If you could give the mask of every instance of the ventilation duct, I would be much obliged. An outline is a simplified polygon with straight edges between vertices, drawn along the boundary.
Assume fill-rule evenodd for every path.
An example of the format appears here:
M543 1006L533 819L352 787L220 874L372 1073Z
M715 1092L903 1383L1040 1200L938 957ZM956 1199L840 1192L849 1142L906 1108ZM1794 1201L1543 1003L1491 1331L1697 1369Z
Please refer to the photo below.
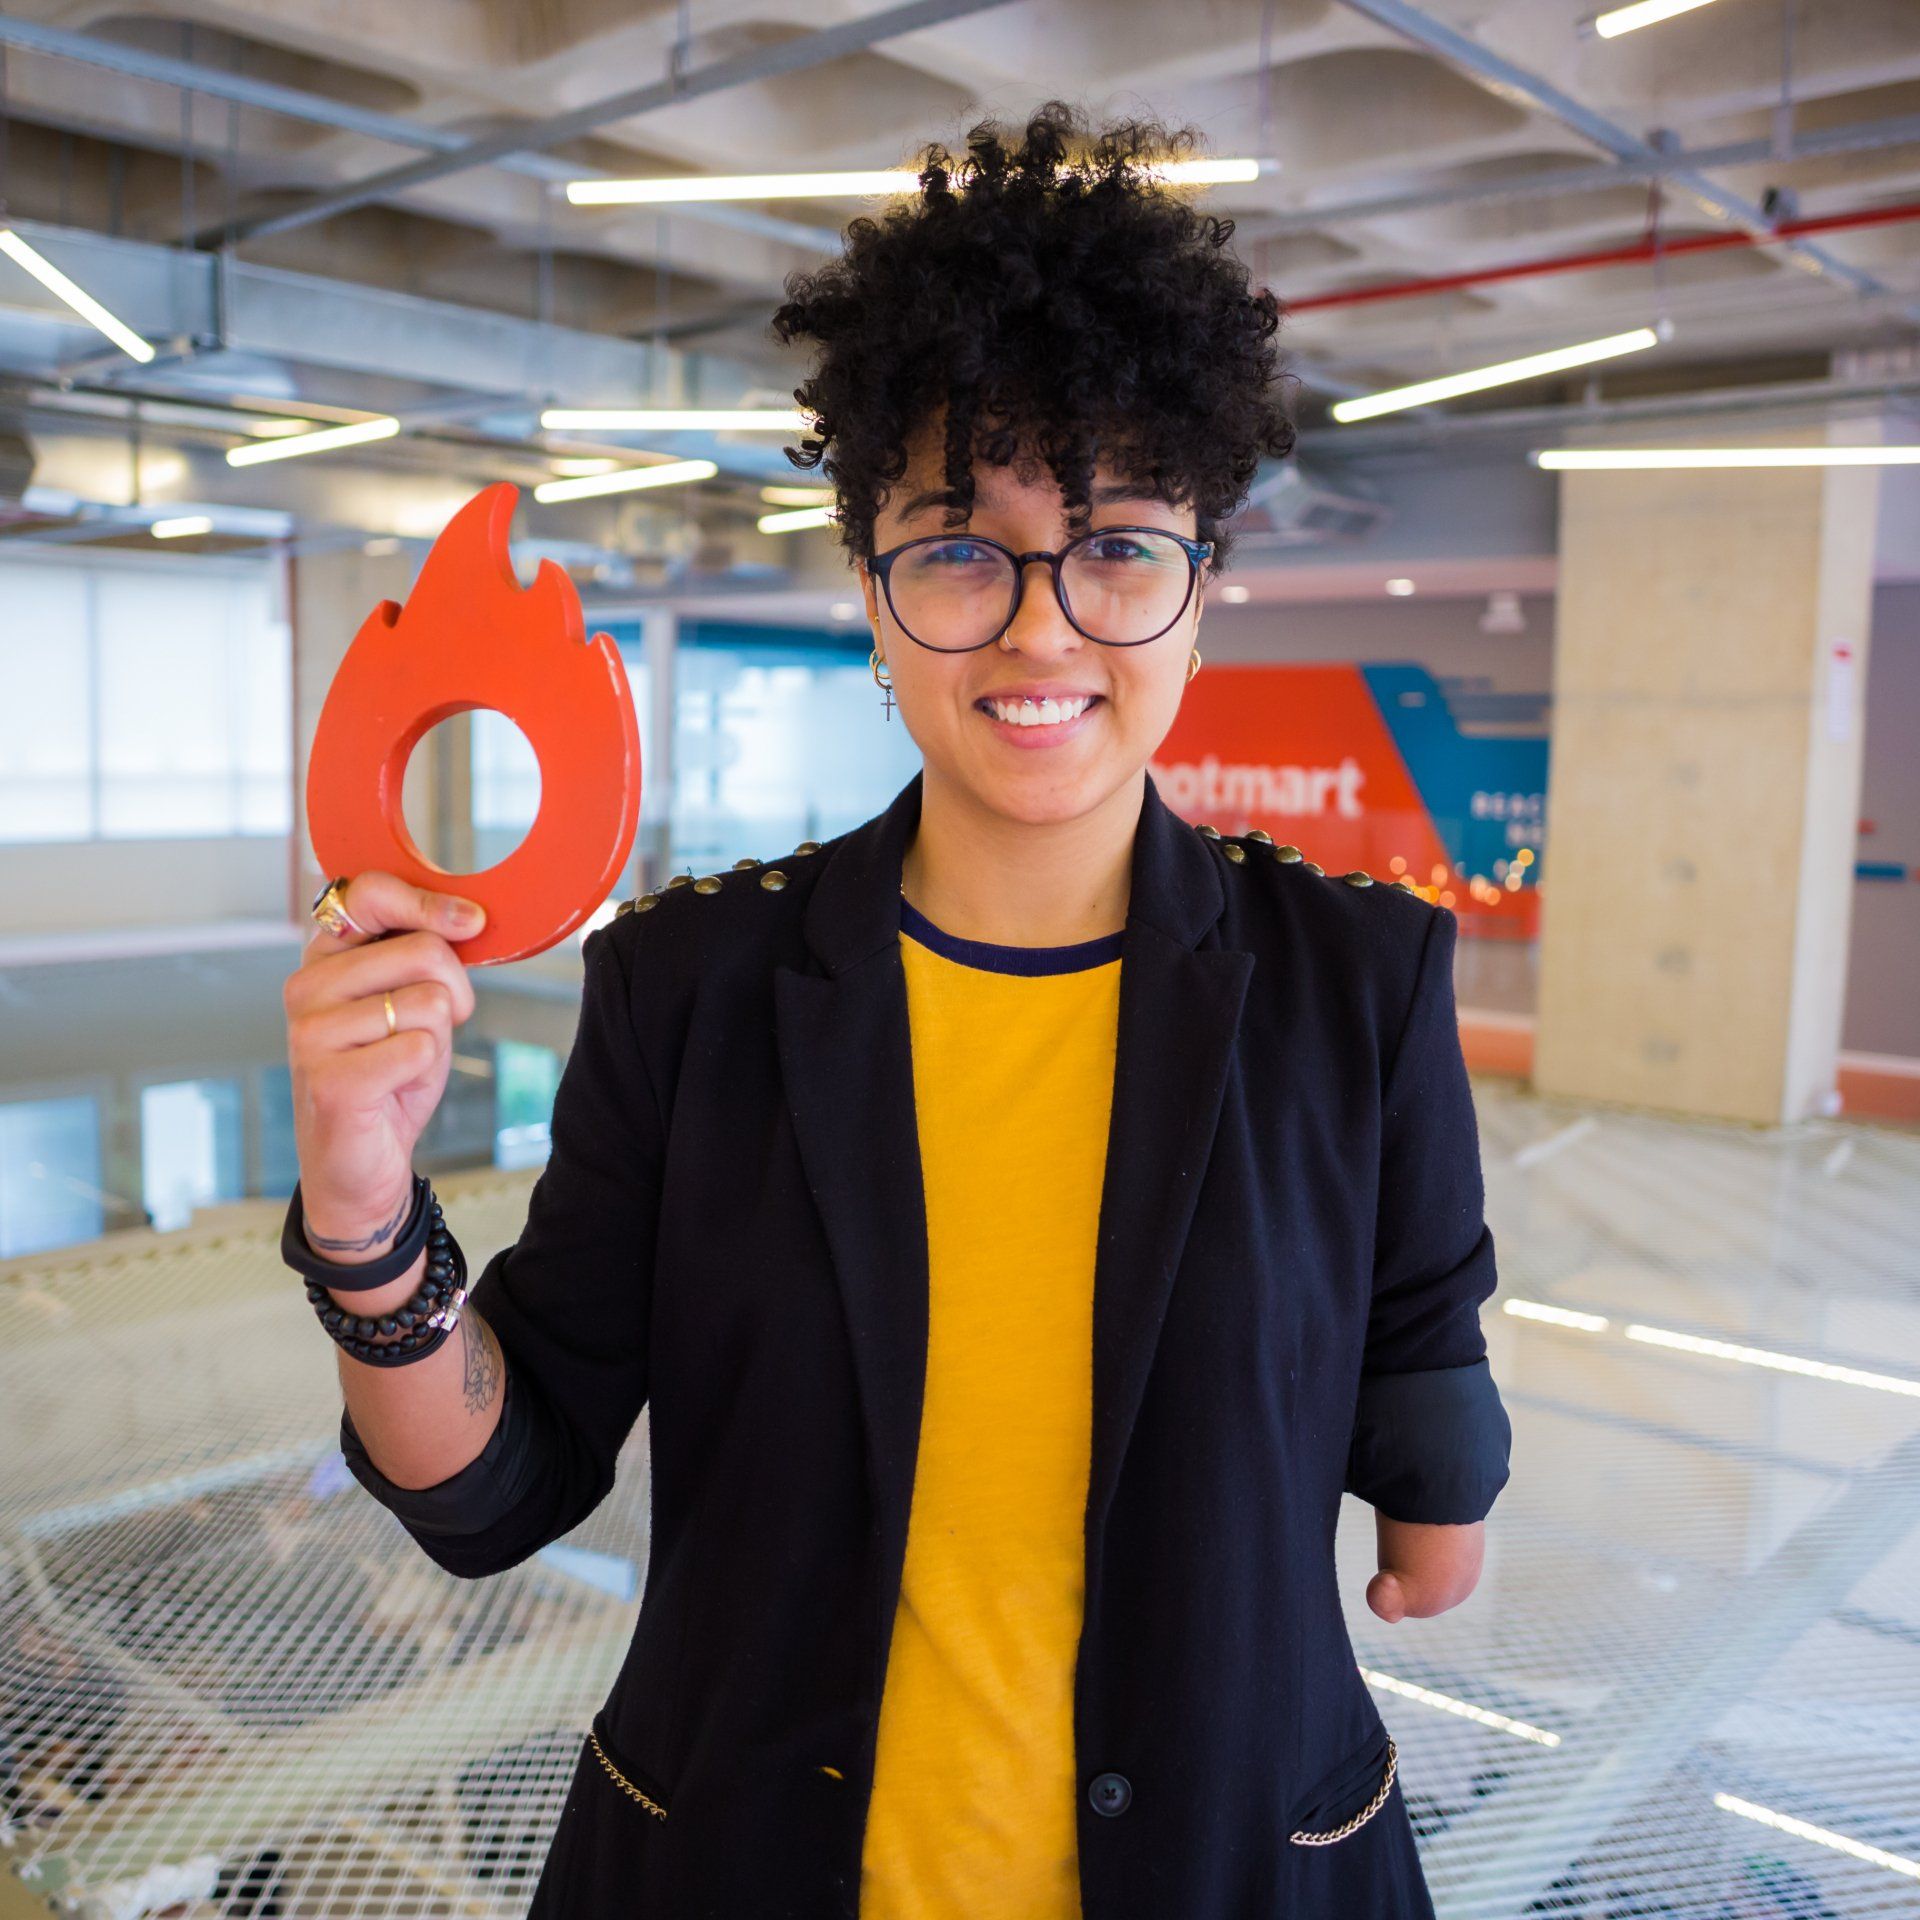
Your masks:
M1391 516L1391 508L1360 482L1344 478L1338 487L1329 483L1318 470L1297 459L1262 464L1242 513L1232 523L1240 555L1276 550L1333 546L1362 539L1382 527Z

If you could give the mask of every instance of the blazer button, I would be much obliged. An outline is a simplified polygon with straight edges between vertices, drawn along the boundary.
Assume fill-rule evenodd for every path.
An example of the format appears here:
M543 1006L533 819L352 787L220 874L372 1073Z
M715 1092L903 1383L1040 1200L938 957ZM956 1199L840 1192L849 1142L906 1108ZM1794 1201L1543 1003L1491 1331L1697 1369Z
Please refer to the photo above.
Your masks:
M1115 1816L1123 1812L1130 1803L1132 1791L1130 1783L1125 1776L1115 1772L1105 1772L1095 1777L1090 1786L1090 1801L1096 1812L1108 1816Z

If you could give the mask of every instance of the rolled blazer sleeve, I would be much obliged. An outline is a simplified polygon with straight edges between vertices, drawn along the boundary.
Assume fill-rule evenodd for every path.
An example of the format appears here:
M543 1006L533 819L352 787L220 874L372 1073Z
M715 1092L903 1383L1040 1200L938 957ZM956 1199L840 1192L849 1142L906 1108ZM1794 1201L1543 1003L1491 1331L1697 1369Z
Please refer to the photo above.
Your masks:
M1460 1525L1484 1518L1509 1477L1510 1423L1491 1373L1478 1308L1497 1288L1493 1237L1486 1223L1476 1117L1458 1031L1452 973L1458 925L1455 913L1436 906L1430 916L1406 1022L1383 1089L1381 1162L1372 1299L1345 1487L1392 1519Z
M340 1444L351 1472L396 1517L430 1558L457 1577L480 1578L515 1565L582 1522L613 1488L616 1458L647 1398L652 1266L665 1142L664 1116L633 1025L629 978L608 925L585 940L582 1002L573 1044L557 1088L550 1131L551 1153L531 1192L527 1221L514 1245L495 1253L469 1288L468 1310L479 1312L499 1338L506 1363L505 1397L499 1422L480 1456L443 1482L423 1489L400 1488L374 1467L343 1409Z

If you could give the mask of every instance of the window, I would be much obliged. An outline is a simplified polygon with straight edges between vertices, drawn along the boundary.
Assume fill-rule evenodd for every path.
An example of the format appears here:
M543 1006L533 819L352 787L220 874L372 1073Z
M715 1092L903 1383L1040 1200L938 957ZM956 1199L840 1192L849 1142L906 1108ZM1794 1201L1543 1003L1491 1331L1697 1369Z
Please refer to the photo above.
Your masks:
M676 653L674 780L671 819L673 867L712 872L741 857L772 859L803 840L831 838L881 811L920 766L919 751L896 713L890 724L883 715L881 693L869 674L866 641L848 645L837 636L805 632L783 633L713 622L685 626Z
M0 570L0 841L285 835L291 832L290 646L285 625L273 615L273 578L264 566L212 566L200 561L116 565L7 560Z
M99 1113L95 1099L86 1095L0 1104L0 1258L39 1252L100 1236L104 1221Z
M190 1224L195 1208L244 1197L242 1100L239 1082L225 1079L202 1079L144 1086L140 1094L143 1202L155 1229L170 1231Z

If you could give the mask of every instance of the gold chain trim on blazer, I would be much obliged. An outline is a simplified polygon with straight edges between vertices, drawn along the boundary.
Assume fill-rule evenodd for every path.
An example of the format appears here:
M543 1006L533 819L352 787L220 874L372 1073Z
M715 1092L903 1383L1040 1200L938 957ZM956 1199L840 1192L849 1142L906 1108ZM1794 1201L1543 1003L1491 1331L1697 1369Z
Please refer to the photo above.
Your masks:
M601 1745L596 1734L590 1728L588 1736L603 1767L620 1787L624 1791L641 1804L648 1812L663 1820L667 1817L667 1810L629 1781L614 1764Z
M1297 1831L1290 1836L1291 1843L1312 1846L1330 1844L1346 1837L1370 1820L1384 1805L1390 1793L1396 1774L1397 1751L1393 1740L1389 1736L1385 1776L1375 1795L1367 1805L1338 1828L1317 1833Z

